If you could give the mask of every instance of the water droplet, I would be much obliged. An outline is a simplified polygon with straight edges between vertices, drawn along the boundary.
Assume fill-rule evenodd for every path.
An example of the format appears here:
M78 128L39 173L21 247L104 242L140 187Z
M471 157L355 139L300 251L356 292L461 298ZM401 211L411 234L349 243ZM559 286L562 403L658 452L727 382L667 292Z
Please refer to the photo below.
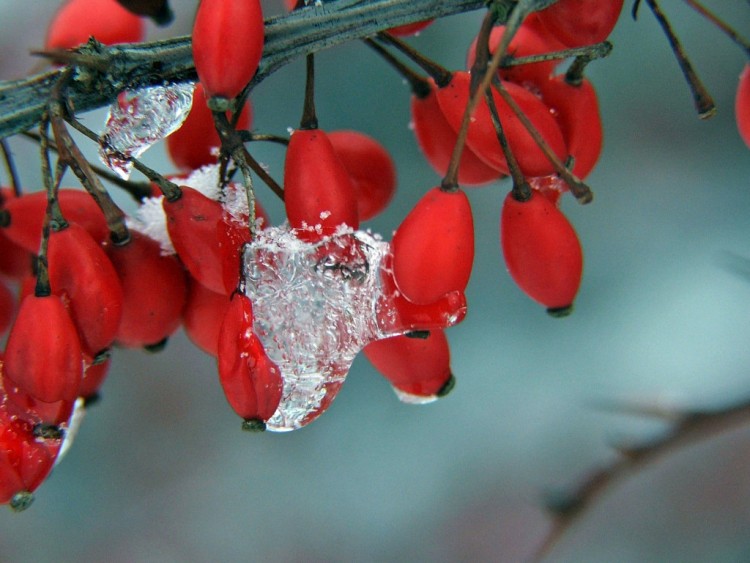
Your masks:
M193 96L194 83L187 83L165 87L159 86L140 89L132 92L123 92L110 107L105 124L105 128L100 137L99 156L103 163L124 179L128 179L132 170L132 164L125 159L129 157L138 157L154 144L180 127L191 109Z

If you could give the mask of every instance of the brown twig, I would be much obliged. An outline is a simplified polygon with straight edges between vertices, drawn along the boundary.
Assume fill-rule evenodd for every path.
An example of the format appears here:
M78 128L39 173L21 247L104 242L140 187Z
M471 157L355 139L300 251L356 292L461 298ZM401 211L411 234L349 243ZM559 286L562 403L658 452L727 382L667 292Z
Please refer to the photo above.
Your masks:
M72 74L68 71L62 75L58 83L52 90L52 97L49 104L49 119L58 150L59 163L70 168L103 212L113 241L119 243L129 239L129 233L125 223L125 214L114 202L92 169L65 126L65 120L68 116L68 112L64 102L64 89Z
M732 40L743 49L748 57L750 57L750 42L741 36L730 26L728 24L706 8L699 2L696 0L685 0L685 2L702 16L716 26Z
M137 182L125 180L110 170L91 163L89 163L92 169L97 176L122 189L134 198L138 203L145 198L150 197L152 193L150 184L143 182ZM27 131L22 133L23 136L38 143L41 142L40 136L32 131ZM49 141L49 151L58 152L56 143Z
M522 123L537 145L542 151L553 166L556 172L568 185L571 192L576 198L579 203L586 204L591 202L593 198L593 194L588 186L573 174L557 156L546 141L513 98L502 85L499 80L494 80L493 85L497 91Z
M621 446L616 448L620 455L616 460L607 465L592 471L576 486L564 496L547 504L554 518L552 526L533 556L531 561L540 561L546 557L570 528L595 504L596 500L619 481L674 451L700 441L709 439L722 432L750 422L750 400L745 400L735 405L717 410L707 411L697 410L685 411L636 407L621 407L617 410L638 414L654 416L673 421L672 429L664 436L652 441L633 446Z
M10 149L5 139L0 139L0 149L9 179L11 187L15 196L18 197L21 195L21 187ZM3 196L4 195L0 194L0 204L2 204Z
M680 67L691 90L698 115L700 119L707 119L715 115L716 109L714 101L695 71L685 51L665 15L661 10L655 0L645 0L666 35Z

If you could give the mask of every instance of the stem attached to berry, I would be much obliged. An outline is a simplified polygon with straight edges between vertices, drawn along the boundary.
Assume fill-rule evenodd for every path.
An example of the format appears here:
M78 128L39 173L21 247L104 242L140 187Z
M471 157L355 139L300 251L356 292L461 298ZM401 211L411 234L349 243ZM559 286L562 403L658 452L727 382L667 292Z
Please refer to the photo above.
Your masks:
M700 119L707 119L715 115L716 109L714 101L695 71L684 50L665 15L661 10L655 0L645 0L667 37L674 54L676 58L692 92L697 112Z

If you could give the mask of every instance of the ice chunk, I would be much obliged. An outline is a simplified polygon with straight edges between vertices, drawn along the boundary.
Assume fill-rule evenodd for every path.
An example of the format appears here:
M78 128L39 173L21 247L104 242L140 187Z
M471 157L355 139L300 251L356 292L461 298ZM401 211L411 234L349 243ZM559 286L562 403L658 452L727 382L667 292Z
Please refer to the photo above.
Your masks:
M123 92L110 107L103 132L100 137L99 156L103 163L124 179L128 179L132 170L132 164L116 155L118 152L128 157L138 157L154 144L173 132L181 126L192 106L194 83L149 87L132 92Z
M245 292L253 303L255 332L261 340L269 357L278 365L284 380L283 398L279 407L267 424L268 430L289 431L306 425L326 410L342 385L356 355L370 342L409 331L442 328L455 324L465 316L466 306L463 294L455 291L432 305L419 305L409 302L397 291L390 267L390 244L366 232L340 228L336 235L315 244L302 242L287 225L259 231L255 240L244 249Z

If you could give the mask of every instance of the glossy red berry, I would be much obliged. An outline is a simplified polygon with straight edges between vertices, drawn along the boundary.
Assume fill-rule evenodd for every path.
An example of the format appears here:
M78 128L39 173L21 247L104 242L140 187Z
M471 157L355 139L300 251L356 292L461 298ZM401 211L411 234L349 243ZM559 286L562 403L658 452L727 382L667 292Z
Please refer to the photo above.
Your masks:
M239 269L239 249L242 243L248 241L250 236L249 228L233 221L218 201L209 198L193 188L181 186L182 196L175 201L163 200L163 207L166 215L168 232L177 254L193 277L199 282L214 292L228 294L236 288ZM228 284L234 283L233 287L228 287L224 277L227 269L238 273ZM226 266L225 261L231 262Z
M349 174L356 192L359 220L364 221L370 219L383 211L392 199L396 189L396 171L394 162L385 147L373 138L360 132L349 130L329 131L328 137L337 155Z
M553 4L537 13L538 20L546 27L548 33L564 44L571 48L596 43L603 41L610 35L616 24L625 0L559 0Z
M142 18L128 11L115 0L70 0L65 2L55 15L48 29L45 45L45 49L72 49L88 41L91 36L100 42L107 45L139 42L143 40L145 26Z
M572 226L557 206L542 195L532 190L530 199L522 202L513 197L512 193L506 197L502 211L500 229L501 244L506 265L511 276L519 287L530 297L548 308L551 313L563 314L569 312L580 285L583 265L582 251L578 237Z
M11 241L28 251L37 254L40 246L42 230L47 204L47 197L45 192L36 192L17 198L7 199L3 207L9 213L9 224L0 229ZM58 199L62 213L68 222L81 226L98 242L108 239L109 231L104 214L88 193L82 190L64 188L59 190Z
M166 138L166 146L169 157L176 166L185 171L194 170L218 161L218 149L221 143L214 124L213 115L207 105L207 101L202 85L197 83L194 91L192 107L186 119L180 128ZM236 125L237 129L249 129L253 117L249 101L243 108Z
M205 89L207 98L218 97L230 99L235 98L250 81L257 70L262 54L264 42L264 23L260 0L200 0L193 27L192 42L193 59L199 79Z
M357 198L354 186L348 172L338 156L327 134L319 129L298 129L292 134L287 150L284 173L285 203L286 214L291 227L297 230L298 237L309 242L316 242L326 236L333 235L342 224L357 230L359 223Z
M434 83L432 83L430 93L424 97L413 95L411 99L411 109L412 123L419 147L432 167L442 176L446 174L457 138L457 134L446 119L437 100ZM488 183L498 179L503 175L499 170L486 164L474 153L470 147L465 146L459 163L458 180L461 185L474 186Z
M11 416L16 416L34 425L39 424L51 426L56 426L67 422L72 414L74 406L74 400L62 400L54 402L44 402L21 390L18 386L3 375L3 362L0 358L0 403L4 403L4 407Z
M218 368L220 381L228 402L238 415L246 420L256 420L267 421L273 414L280 403L283 387L283 381L279 368L268 356L253 329L253 315L251 302L244 294L236 293L232 298L221 327L218 344Z
M431 24L432 24L434 20L430 19L394 27L387 30L389 32L394 35L401 37L406 37L416 35Z
M83 360L80 341L77 330L61 298L55 294L41 297L29 295L22 302L15 322L9 334L5 352L4 375L24 392L39 400L51 403L63 400L72 400L76 398L80 387L83 368Z
M463 191L448 192L436 187L427 192L417 203L398 228L392 240L393 274L398 289L409 300L419 304L425 304L435 302L449 292L465 290L471 274L474 256L474 231L473 218L469 201Z
M219 332L230 302L229 298L226 294L213 292L198 282L190 280L187 300L183 315L183 322L186 333L192 342L205 352L213 356L217 356Z
M119 345L129 347L141 347L157 344L172 334L180 326L182 313L187 297L187 284L185 270L174 255L162 255L160 246L157 242L138 232L132 231L130 240L126 244L120 245L110 244L105 247L106 253L113 265L123 290L123 313L114 339Z
M59 454L62 441L60 438L38 438L34 433L34 423L12 414L0 404L0 504L9 504L12 509L18 511L28 508L33 500L33 492L39 487L49 474Z
M554 167L520 120L497 92L493 90L493 97L506 137L522 172L529 177L550 175L555 172ZM548 107L535 94L512 82L503 82L504 87L550 147L559 160L565 161L568 153L560 128ZM483 99L475 109L468 133L467 144L477 156L490 166L508 174L507 162L500 146L487 104ZM470 74L463 72L456 72L448 85L437 90L437 99L448 122L455 131L459 130L463 117L464 109L469 101Z
M427 338L415 338L402 335L375 341L364 348L364 354L377 370L397 389L407 394L425 397L436 396L451 386L453 376L450 367L450 355L448 343L443 330L431 330Z
M89 355L94 356L111 345L115 338L123 314L123 290L113 265L100 245L81 227L71 223L68 227L50 234L48 248L48 258L50 285L53 293L62 297L70 311L71 316L80 336L83 351Z
M0 278L0 336L2 336L9 328L15 316L17 305L15 295L5 283Z
M559 125L569 152L574 159L573 172L578 178L585 179L599 160L603 142L603 130L597 95L593 86L589 80L585 79L578 85L572 85L566 82L564 76L557 76L539 83L542 100L550 107Z
M746 63L744 68L740 76L736 97L735 106L735 115L739 132L746 145L750 148L750 63Z

